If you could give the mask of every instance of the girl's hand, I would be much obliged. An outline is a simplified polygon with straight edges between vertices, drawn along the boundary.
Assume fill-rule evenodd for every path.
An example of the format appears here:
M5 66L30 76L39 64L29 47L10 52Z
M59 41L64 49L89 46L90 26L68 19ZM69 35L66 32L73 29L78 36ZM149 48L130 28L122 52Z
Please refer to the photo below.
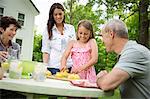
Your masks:
M77 74L84 70L84 68L85 67L81 66L77 68L75 68L70 72L73 73Z
M80 68L74 67L71 69L71 73L73 73L77 74L78 73L78 69Z
M71 73L73 73L77 74L78 72L77 73L77 68L73 68L75 69L71 69Z
M67 66L61 66L60 69L60 71L64 71L67 70Z
M84 66L82 66L78 68L77 73L79 73L83 71L84 70Z
M7 60L8 56L8 52L4 51L0 51L0 62L5 62Z

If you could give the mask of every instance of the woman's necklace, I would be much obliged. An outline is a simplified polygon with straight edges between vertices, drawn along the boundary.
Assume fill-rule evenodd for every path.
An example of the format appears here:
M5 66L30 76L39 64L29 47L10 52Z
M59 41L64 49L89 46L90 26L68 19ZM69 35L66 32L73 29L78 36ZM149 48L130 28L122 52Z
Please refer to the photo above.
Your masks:
M63 34L64 30L63 28L58 28L58 31L62 34L60 35L64 35L64 32Z
M64 35L64 25L57 25L57 28L61 35Z

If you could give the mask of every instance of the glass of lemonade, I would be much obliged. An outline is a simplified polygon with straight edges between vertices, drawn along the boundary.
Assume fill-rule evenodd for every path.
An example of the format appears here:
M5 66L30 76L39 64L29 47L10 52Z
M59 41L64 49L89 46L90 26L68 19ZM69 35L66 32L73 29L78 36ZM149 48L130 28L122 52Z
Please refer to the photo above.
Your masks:
M16 79L21 79L22 73L22 72L23 67L21 65L21 61L17 60L12 60L10 65L9 72L9 78Z
M44 63L37 63L35 67L33 75L33 79L37 81L44 81L46 78L46 69L47 71L46 66Z
M10 66L10 64L12 60L16 60L17 58L17 51L19 50L15 49L11 48L13 47L9 47L7 50L8 53L7 58L4 63L3 61L1 64L1 65L4 72L4 77L6 77L7 79L8 75Z
M10 62L8 61L4 61L6 62L1 63L2 69L4 72L4 77L8 77L9 68L10 66Z

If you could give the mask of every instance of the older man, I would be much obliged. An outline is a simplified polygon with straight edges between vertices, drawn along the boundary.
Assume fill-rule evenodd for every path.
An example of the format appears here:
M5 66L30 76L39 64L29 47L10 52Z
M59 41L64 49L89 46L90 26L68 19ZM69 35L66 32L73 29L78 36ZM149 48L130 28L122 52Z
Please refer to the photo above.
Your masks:
M100 72L97 76L97 83L98 87L105 91L109 90L113 90L119 86L120 86L121 98L125 98L146 99L150 98L150 50L145 47L137 43L135 42L137 41L128 40L128 31L126 25L121 20L117 20L115 19L111 21L110 21L104 25L104 26L101 33L103 41L105 45L107 53L108 52L114 52L118 54L119 58L118 62L115 65L113 69L109 73L105 70Z

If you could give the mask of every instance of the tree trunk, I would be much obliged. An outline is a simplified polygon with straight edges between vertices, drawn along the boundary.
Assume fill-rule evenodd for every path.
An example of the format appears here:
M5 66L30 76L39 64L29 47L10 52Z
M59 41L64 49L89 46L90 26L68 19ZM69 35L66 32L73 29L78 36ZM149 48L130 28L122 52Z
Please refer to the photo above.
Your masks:
M147 47L149 47L149 38L150 40L149 35L149 31L148 33L149 27L148 12L148 10L149 0L141 0L139 3L139 16L140 14L139 19L139 43Z
M71 0L70 3L70 24L74 23L72 21L72 15L73 17L72 12L72 8L73 0Z

